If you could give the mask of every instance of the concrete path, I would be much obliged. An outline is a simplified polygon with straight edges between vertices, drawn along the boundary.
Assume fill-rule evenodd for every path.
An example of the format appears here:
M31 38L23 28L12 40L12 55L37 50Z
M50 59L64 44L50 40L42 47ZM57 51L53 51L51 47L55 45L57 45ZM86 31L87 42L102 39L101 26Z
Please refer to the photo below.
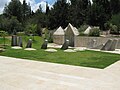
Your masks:
M43 62L32 61L28 60L20 59L13 58L0 56L0 90L120 90L120 61L104 69L98 69L82 67L66 65L49 63Z

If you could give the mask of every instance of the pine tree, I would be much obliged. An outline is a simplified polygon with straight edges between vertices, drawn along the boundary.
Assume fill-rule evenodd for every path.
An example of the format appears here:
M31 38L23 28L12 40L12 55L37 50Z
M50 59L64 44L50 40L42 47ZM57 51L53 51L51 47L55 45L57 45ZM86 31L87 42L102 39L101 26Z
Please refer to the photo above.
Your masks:
M22 5L20 1L18 0L11 0L11 2L7 5L5 6L4 11L4 15L7 17L11 18L13 16L17 17L17 18L21 23L22 19Z
M110 3L112 14L116 14L120 13L120 0L110 0Z
M58 0L53 6L53 8L51 10L49 20L50 21L49 26L51 29L58 28L56 27L62 26L64 28L68 25L69 21L68 23L68 18L69 4L65 2L67 1L65 0Z
M111 17L110 4L109 0L100 0L102 1L98 0L93 0L93 3L90 11L89 18L89 24L93 26L100 26L101 29L104 30L104 25Z

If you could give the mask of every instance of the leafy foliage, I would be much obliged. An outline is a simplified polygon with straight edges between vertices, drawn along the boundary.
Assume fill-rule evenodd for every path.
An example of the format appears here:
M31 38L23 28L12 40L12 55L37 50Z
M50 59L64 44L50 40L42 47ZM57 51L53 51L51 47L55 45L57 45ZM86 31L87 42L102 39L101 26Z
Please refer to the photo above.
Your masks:
M89 36L96 36L96 37L100 36L100 29L96 27L95 27L91 29L90 32Z
M81 25L87 25L85 24L92 26L99 26L101 30L108 30L111 28L110 25L111 24L115 25L119 28L117 28L117 33L119 33L120 27L119 23L120 15L119 16L120 10L120 0L93 0L93 3L90 2L90 0L71 0L71 3L67 3L66 1L68 0L58 0L56 1L51 9L49 7L47 2L46 5L46 12L43 12L41 6L39 6L39 9L34 12L31 9L30 3L29 5L28 3L27 5L26 0L23 0L23 3L20 2L20 0L11 0L11 1L8 5L6 4L4 8L4 11L2 15L0 15L0 29L2 29L6 31L10 34L15 30L18 32L24 31L27 32L27 28L29 25L36 24L36 31L35 33L40 36L42 36L42 29L40 28L47 28L50 30L52 30L57 28L60 26L62 26L64 28L70 23L74 26L78 28L81 28Z

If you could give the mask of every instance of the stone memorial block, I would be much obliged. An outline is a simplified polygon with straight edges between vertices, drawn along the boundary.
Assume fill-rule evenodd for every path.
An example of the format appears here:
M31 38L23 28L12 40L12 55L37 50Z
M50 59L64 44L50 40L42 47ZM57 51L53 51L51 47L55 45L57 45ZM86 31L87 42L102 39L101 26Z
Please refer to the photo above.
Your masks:
M17 46L17 36L16 35L12 35L11 46Z
M109 39L101 49L102 50L106 50L107 52L110 48L112 44L113 40L111 39Z
M111 46L108 51L115 51L118 41L118 39L114 39L111 45Z
M68 49L69 44L69 40L66 40L62 46L61 49L64 50Z
M120 40L119 38L117 45L117 49L120 49Z
M47 49L48 41L49 40L45 40L41 47L41 49Z
M23 47L22 41L22 37L20 36L18 39L18 46Z
M32 48L32 39L29 39L27 44L26 47L27 48Z

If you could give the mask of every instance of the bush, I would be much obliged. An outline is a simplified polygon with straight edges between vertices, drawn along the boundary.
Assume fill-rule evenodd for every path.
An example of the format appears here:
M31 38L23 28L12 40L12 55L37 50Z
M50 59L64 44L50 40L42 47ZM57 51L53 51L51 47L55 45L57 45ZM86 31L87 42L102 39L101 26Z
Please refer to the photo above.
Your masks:
M110 33L113 34L118 34L119 32L118 31L118 27L115 25L111 25L111 28Z
M81 25L79 29L77 30L80 32L84 32L89 26L90 25Z
M25 32L17 32L17 35L20 36L24 36L25 34Z
M96 27L95 27L91 29L89 36L94 36L99 37L100 35L100 29Z
M83 33L85 32L80 32L79 36L89 36Z

